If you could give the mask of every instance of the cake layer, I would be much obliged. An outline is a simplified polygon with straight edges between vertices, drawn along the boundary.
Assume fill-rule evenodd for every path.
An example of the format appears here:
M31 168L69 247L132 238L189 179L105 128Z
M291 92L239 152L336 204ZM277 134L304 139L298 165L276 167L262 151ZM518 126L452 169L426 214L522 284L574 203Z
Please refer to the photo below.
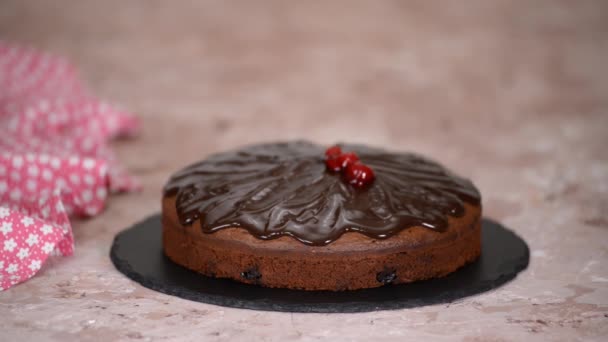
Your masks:
M208 276L233 279L238 281L270 287L312 290L330 290L335 291L377 287L390 283L397 284L443 276L474 260L479 256L481 248L480 207L466 204L464 216L449 219L449 228L444 232L439 232L422 227L410 227L386 239L375 239L356 232L345 233L337 240L326 246L308 246L288 236L266 241L256 238L242 228L226 228L213 233L204 233L199 222L185 226L180 223L175 210L175 198L168 197L163 200L163 242L165 253L170 259L179 264Z

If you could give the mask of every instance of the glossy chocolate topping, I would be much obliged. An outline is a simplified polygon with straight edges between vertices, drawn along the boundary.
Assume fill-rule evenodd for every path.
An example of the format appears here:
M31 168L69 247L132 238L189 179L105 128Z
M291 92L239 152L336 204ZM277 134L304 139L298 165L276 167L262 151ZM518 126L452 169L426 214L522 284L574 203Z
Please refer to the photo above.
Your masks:
M204 233L210 233L227 227L242 227L258 238L271 239L287 234L308 245L325 245L339 238L346 231L356 231L374 238L386 238L408 227L421 226L440 231L446 230L448 217L464 215L464 201L476 205L480 204L480 194L471 182L453 174L438 164L413 154L395 153L359 145L340 145L344 151L355 151L363 162L374 170L377 179L367 188L357 189L343 181L340 174L327 171L324 161L324 147L307 142L296 142L256 145L233 151L217 154L183 169L172 176L165 188L165 196L176 196L176 206L178 217L183 225L189 225L199 218Z

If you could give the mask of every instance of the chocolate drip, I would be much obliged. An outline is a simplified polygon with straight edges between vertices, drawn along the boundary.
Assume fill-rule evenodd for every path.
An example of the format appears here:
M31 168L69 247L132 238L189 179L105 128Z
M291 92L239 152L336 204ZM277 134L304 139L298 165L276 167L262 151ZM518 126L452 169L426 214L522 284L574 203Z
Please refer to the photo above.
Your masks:
M344 232L353 231L375 238L386 238L408 227L421 226L440 231L446 230L448 216L460 216L464 214L464 201L476 205L480 203L480 194L471 182L453 174L438 164L414 154L401 154L359 145L341 145L343 150L356 152L362 161L374 170L377 179L367 188L357 189L344 182L339 174L328 172L323 161L324 148L308 142L297 142L255 145L238 150L214 155L205 160L187 167L172 176L165 188L165 196L176 196L176 206L178 217L183 225L188 225L198 219L204 232L209 233L228 227L242 227L259 239L273 239L284 235L291 236L308 245L325 245L339 238Z

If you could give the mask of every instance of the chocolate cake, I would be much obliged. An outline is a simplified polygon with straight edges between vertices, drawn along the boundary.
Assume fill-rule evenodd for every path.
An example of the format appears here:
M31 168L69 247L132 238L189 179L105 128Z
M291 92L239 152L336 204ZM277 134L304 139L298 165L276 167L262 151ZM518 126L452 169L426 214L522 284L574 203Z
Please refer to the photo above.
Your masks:
M211 156L174 174L165 186L162 205L163 244L165 254L176 263L208 276L224 278L269 287L309 290L351 290L403 283L443 276L476 259L480 253L481 200L479 192L471 182L455 175L437 163L414 154L393 152L360 145L340 145L328 149L309 142L292 142L255 145Z

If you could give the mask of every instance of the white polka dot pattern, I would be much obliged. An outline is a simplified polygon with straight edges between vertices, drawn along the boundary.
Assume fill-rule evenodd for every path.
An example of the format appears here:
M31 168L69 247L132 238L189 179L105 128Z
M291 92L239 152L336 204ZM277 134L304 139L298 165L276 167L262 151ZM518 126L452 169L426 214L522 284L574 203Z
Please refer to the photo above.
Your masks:
M76 74L75 68L61 58L26 48L11 45L0 41L0 144L0 291L33 277L51 255L72 255L75 246L68 214L85 217L99 214L103 209L108 193L135 190L139 186L118 164L107 143L110 138L122 135L135 135L139 126L135 117L104 103L87 93Z

